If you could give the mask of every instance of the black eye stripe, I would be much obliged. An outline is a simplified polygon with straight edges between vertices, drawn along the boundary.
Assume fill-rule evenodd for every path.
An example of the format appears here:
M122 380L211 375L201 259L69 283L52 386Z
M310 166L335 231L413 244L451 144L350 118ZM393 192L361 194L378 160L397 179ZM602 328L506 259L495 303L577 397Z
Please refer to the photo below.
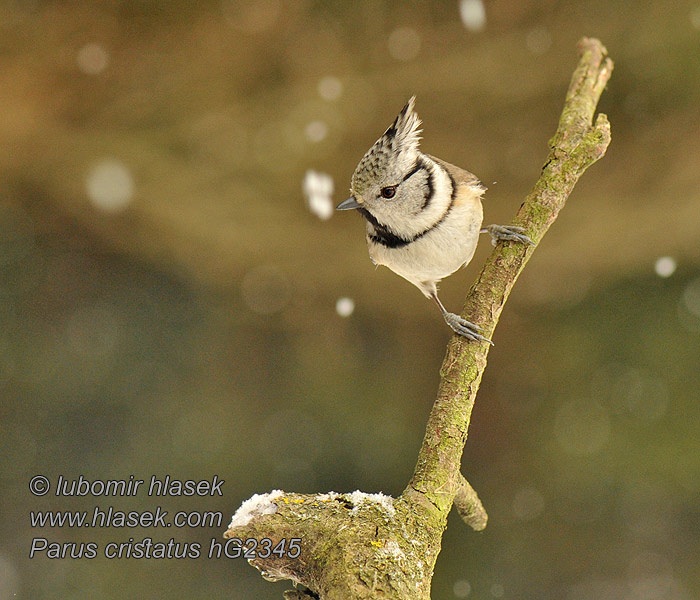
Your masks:
M403 177L401 183L405 182L419 171L423 170L427 172L430 179L432 174L424 162L420 159L418 159L415 164L413 168ZM395 189L401 184L395 184L397 185L387 186L380 191L380 195L384 198L383 190L391 188ZM431 183L429 180L429 184L432 189Z
M415 165L404 177L402 181L403 183L419 171L425 168L421 161L417 161Z
M421 210L424 210L430 203L433 198L435 192L434 183L434 176L432 171L428 171L428 177L426 183L427 188L426 192L424 196L424 200L422 205Z

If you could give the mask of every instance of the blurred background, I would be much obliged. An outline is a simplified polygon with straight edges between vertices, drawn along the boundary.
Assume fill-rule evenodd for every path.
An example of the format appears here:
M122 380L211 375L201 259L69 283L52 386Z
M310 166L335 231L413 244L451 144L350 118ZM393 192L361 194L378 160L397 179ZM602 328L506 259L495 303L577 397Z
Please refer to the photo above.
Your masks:
M463 468L490 513L489 528L477 535L452 516L434 577L434 598L494 598L672 600L700 598L700 30L699 1L542 1L358 2L205 0L201 2L1 0L0 5L0 529L0 598L279 598L289 583L266 583L244 560L108 560L101 555L106 542L145 539L210 545L245 498L276 488L299 492L364 490L399 495L412 472L450 333L433 305L409 284L368 259L360 216L330 210L347 195L351 173L361 157L413 93L424 124L424 150L476 173L486 185L485 223L508 223L538 176L577 57L576 40L591 35L603 40L617 66L600 105L613 125L608 155L586 173L526 269L503 314L472 420ZM36 474L74 479L224 478L223 498L85 498L30 495L27 482ZM222 511L222 527L170 529L31 528L29 510L89 510L111 506L119 510ZM96 559L28 559L32 538L59 542L97 542L100 550ZM442 284L442 300L456 311L491 248L484 238L471 265Z

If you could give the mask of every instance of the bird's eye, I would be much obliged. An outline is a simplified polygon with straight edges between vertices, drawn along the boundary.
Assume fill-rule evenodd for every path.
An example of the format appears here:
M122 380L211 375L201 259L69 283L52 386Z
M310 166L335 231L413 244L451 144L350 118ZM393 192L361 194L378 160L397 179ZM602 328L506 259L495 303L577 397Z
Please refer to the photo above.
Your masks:
M394 186L388 186L381 189L381 196L388 199L393 198L396 192L396 187Z

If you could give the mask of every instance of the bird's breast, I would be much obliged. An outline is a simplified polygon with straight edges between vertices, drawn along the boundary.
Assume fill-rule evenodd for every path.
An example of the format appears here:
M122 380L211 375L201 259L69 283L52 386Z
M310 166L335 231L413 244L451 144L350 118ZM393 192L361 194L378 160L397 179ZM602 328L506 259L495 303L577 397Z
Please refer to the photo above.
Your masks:
M374 236L368 226L367 240L370 257L376 264L384 265L406 279L417 285L425 281L437 281L449 275L471 260L477 244L483 215L480 197L472 192L458 193L449 213L434 227L418 238L404 245L390 247Z

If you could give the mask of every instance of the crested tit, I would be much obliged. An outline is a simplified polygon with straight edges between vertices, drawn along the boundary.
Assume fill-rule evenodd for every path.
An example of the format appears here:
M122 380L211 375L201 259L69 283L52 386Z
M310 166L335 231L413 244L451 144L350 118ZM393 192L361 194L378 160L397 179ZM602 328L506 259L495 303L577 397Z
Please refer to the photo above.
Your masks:
M441 311L446 322L454 332L471 340L492 342L481 334L482 329L458 315L446 310L437 296L437 283L469 262L474 254L480 233L489 232L494 245L501 239L533 244L522 228L493 225L481 228L483 216L481 199L485 189L475 175L419 150L421 122L414 109L415 97L412 97L390 126L361 159L352 176L350 197L338 206L339 210L355 209L365 218L366 237L370 258L376 265L384 265L419 288L425 296L434 300Z

